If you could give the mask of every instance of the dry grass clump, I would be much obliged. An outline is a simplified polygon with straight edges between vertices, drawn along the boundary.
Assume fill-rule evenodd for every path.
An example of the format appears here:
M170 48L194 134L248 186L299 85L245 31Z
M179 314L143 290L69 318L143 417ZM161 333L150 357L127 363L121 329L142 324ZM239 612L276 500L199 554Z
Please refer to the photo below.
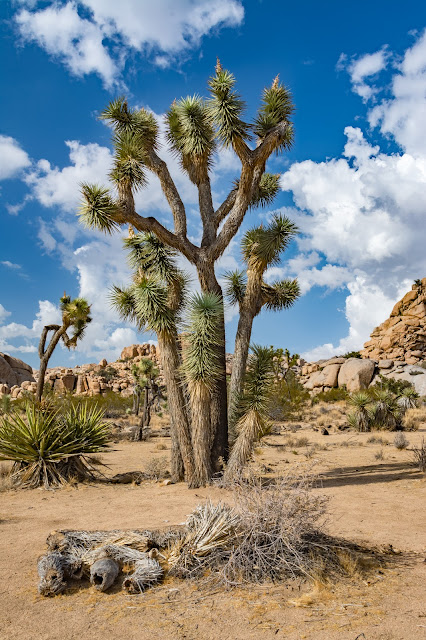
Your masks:
M367 441L368 444L379 444L383 446L386 446L390 444L390 442L386 439L380 436L376 436L372 435L374 436L369 437Z
M376 452L374 456L375 460L380 461L384 460L384 454L383 450L379 450L381 451Z
M426 442L423 436L421 444L417 447L413 447L411 450L414 458L414 462L418 467L421 472L426 472Z
M166 456L159 457L153 457L146 461L144 468L144 472L147 478L153 480L158 481L165 478L170 477L170 473L168 469L168 460Z
M291 449L309 446L310 442L308 437L304 436L297 437L295 438L291 437L286 434L286 440L283 446L285 446Z
M406 437L403 432L397 432L394 439L394 445L398 450L402 450L407 449L410 443Z
M413 431L418 430L422 423L426 423L426 407L418 407L408 409L405 414L403 420L403 426L405 430L409 431Z

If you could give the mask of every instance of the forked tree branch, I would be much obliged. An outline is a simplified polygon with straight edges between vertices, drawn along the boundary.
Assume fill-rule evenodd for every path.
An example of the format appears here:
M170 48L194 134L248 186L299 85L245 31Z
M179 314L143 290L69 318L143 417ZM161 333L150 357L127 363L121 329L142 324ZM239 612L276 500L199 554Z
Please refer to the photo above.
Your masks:
M162 190L168 202L172 212L174 220L175 234L180 237L185 238L187 233L187 224L185 207L174 182L171 176L166 163L156 154L154 150L151 150L148 155L147 164L148 168L159 177Z

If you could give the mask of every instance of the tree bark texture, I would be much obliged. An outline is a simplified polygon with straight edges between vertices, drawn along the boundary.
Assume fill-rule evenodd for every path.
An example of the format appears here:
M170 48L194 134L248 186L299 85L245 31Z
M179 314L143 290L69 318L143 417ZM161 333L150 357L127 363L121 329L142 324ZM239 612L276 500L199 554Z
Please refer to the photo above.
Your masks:
M211 401L211 395L209 390L203 382L199 381L194 381L189 384L191 403L192 425L192 442L194 455L195 471L195 486L204 486L209 483L212 474L211 463L211 450L213 437L212 430L210 405Z
M164 377L168 392L168 406L171 418L172 428L175 432L183 462L185 471L185 478L189 487L195 487L195 475L194 458L192 449L191 434L182 381L180 374L180 361L176 338L159 333L158 337L161 361Z
M261 307L261 290L262 276L255 271L249 269L247 272L247 282L246 291L243 299L240 304L240 312L238 326L236 335L231 377L229 392L229 421L231 429L235 426L236 414L238 403L243 391L245 374L252 330L253 320L260 311Z
M44 387L45 375L49 360L60 339L66 334L66 327L57 325L49 325L44 327L42 333L39 345L40 366L36 392L36 399L39 403L41 401ZM45 347L47 336L50 331L54 331L53 335L46 350Z

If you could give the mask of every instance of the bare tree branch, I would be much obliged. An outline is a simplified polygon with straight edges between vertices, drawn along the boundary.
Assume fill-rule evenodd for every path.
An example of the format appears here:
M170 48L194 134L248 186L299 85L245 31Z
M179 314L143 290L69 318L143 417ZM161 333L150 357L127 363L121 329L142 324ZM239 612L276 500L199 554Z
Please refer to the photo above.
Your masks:
M230 212L234 206L237 194L237 188L233 188L230 192L226 198L216 211L216 226L218 227L220 224L226 217Z
M187 225L185 207L173 180L170 174L166 163L156 154L154 150L151 150L148 156L147 166L152 172L156 174L160 181L162 189L172 211L174 219L175 232L177 236L186 237L187 231Z

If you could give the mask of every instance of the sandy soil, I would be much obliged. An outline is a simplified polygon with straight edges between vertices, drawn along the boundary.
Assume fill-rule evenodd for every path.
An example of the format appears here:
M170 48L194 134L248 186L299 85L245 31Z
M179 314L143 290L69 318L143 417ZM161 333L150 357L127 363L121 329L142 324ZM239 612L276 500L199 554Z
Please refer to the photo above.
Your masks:
M254 465L262 473L276 473L314 463L322 481L316 490L330 497L328 532L371 545L391 545L399 552L390 568L372 574L369 580L356 579L322 589L297 583L224 591L208 591L195 585L171 580L141 596L129 596L117 589L108 594L98 594L87 583L51 600L37 595L36 559L44 550L46 537L52 529L79 529L149 528L182 522L195 505L208 496L213 499L226 498L226 494L217 487L190 491L182 484L165 486L155 482L139 485L87 485L55 491L6 491L0 494L0 573L1 577L0 640L77 640L134 639L239 640L280 638L318 640L412 640L426 638L426 478L410 464L410 454L389 445L367 443L370 434L341 433L333 430L328 437L310 429L303 429L294 434L269 436L256 452ZM169 454L170 440L156 438L144 443L123 442L114 445L116 450L103 456L111 474L132 470L143 470L147 460ZM425 433L425 429L406 435L411 443L418 442ZM308 436L310 445L298 446L297 437ZM309 454L312 443L327 447ZM384 434L384 438L392 444L393 434ZM375 455L381 450L384 458L377 460ZM291 445L284 447L289 437L293 438Z

